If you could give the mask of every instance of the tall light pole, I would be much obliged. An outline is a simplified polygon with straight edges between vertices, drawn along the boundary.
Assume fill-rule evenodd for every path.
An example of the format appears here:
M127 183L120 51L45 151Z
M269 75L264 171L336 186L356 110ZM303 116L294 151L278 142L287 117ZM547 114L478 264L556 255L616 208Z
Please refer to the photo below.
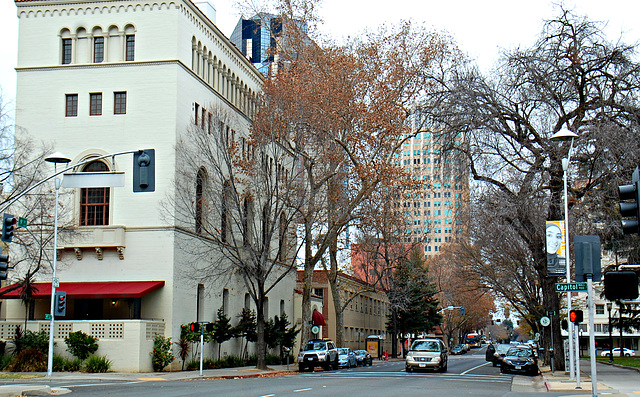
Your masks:
M62 178L56 175L55 180L55 198L54 221L53 260L52 258L52 275L51 298L49 342L48 357L48 365L47 376L51 377L53 366L54 328L55 291L58 285L58 280L56 275L57 261L58 215L59 191L61 184ZM57 164L68 164L72 160L60 152L56 152L46 157L45 161L54 164L54 172L57 173Z
M613 347L612 326L611 319L612 303L610 302L609 301L606 305L608 313L608 321L609 343L610 347L609 352L609 363L613 363Z
M553 141L570 141L570 145L567 157L562 159L564 190L564 207L565 229L565 243L566 277L567 283L570 283L571 275L570 254L569 233L568 200L567 187L568 169L572 152L574 139L579 136L565 127L554 134L549 138ZM574 325L570 320L568 323L568 330L570 373L570 379L574 379L576 375L574 359L573 337L574 331ZM571 292L567 292L567 312L571 311Z

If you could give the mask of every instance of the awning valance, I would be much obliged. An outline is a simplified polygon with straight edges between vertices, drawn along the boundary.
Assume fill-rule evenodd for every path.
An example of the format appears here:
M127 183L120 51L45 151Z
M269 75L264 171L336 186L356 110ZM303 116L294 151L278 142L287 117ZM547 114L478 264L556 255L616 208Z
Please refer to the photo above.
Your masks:
M139 298L165 285L165 281L104 281L102 282L61 282L57 290L66 291L68 298L79 299L120 298ZM51 297L51 283L33 283L37 290L34 294L34 298L39 299ZM20 288L14 289L14 285L10 285L0 289L0 299L20 299Z
M327 325L323 314L317 310L314 309L313 313L312 314L312 319L313 325L321 326L325 326Z

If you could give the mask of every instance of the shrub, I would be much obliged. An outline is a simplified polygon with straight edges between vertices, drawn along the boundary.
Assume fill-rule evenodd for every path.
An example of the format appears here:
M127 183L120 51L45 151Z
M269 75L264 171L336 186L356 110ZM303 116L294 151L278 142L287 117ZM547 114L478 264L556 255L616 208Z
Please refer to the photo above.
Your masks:
M61 356L54 355L53 360L53 372L61 372L65 371L72 372L80 371L82 367L82 360L78 358L71 360Z
M152 362L154 371L158 372L163 370L166 366L174 360L174 357L171 348L171 338L165 338L161 335L157 335L154 339L154 347L152 353Z
M26 349L33 349L37 350L46 355L48 352L49 337L48 332L43 330L38 332L34 332L30 330L25 330L27 331L18 333L16 330L16 336L14 340L16 347L16 351L19 353Z
M67 350L74 356L82 360L86 359L98 350L97 338L86 334L80 331L70 333L65 339L65 342L67 346Z
M32 348L26 348L19 353L12 361L8 367L11 372L42 372L47 371L47 356L39 350Z
M104 373L109 371L112 365L112 361L108 360L106 356L92 356L87 359L85 363L85 368L86 372L95 373Z
M9 364L11 362L12 356L10 355L4 355L0 357L0 370L4 370Z

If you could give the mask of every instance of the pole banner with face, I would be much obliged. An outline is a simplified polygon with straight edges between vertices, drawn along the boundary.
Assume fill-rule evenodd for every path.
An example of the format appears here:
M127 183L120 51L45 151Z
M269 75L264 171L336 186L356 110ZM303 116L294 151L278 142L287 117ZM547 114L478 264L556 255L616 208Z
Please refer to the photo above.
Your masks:
M564 276L566 273L566 260L565 249L566 249L564 221L546 221L546 241L547 263L547 276Z

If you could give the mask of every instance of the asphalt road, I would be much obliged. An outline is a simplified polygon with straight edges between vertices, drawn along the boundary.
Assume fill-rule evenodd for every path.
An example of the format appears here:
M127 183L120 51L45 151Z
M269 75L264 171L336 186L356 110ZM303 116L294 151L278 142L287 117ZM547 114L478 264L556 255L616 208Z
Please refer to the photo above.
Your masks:
M541 377L536 377L500 374L499 369L492 366L484 360L484 349L459 356L450 356L447 373L420 372L405 373L403 361L375 361L373 367L362 367L332 371L319 370L291 375L267 378L215 380L146 381L141 380L114 382L98 382L54 380L46 381L53 387L62 387L71 391L69 395L84 396L147 396L151 397L198 396L227 396L250 397L285 396L305 397L310 396L444 396L448 397L469 396L506 396L510 397L535 395L547 391L541 388ZM550 396L565 394L544 393Z

